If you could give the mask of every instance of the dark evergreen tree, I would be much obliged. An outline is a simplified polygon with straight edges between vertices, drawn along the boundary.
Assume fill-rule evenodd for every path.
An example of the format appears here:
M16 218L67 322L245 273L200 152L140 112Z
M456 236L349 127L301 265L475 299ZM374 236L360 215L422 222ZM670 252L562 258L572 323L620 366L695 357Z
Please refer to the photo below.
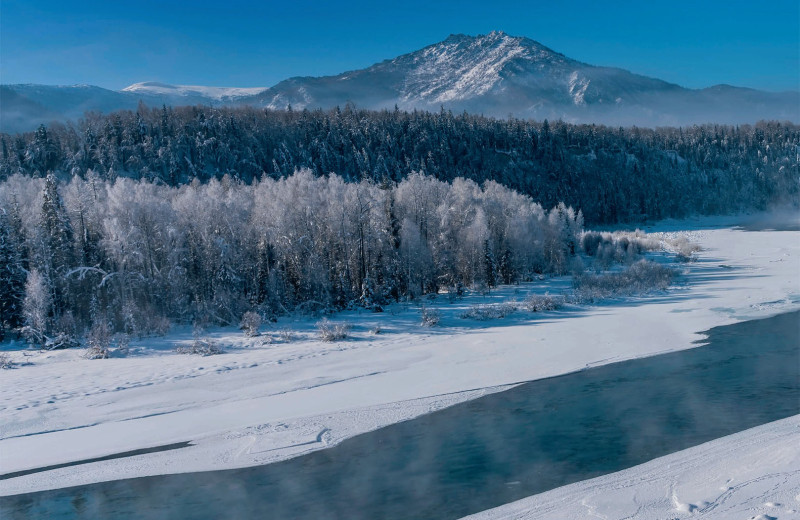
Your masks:
M51 172L45 179L41 217L41 232L43 233L45 258L39 259L47 279L49 279L53 307L56 313L60 313L67 307L69 295L69 281L67 274L74 265L74 239L72 226L58 190L58 183L56 178Z
M23 323L22 308L25 295L25 285L26 277L23 265L23 256L21 252L21 244L15 240L11 223L5 210L0 209L0 341L4 337L6 332L19 328Z
M484 241L483 248L485 280L487 285L494 288L497 284L497 278L496 276L497 268L494 255L488 239Z

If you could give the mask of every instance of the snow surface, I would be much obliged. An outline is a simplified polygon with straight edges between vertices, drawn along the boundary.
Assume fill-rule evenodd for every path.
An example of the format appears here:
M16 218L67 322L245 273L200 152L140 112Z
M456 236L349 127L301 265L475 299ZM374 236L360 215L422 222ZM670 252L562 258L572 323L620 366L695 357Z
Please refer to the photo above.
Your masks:
M565 486L467 517L471 520L557 520L589 518L656 520L689 518L759 520L800 518L800 416L795 416L725 437L618 472Z
M193 96L201 96L218 101L229 100L237 98L257 95L269 89L266 87L242 88L238 87L217 87L185 85L173 85L157 82L139 82L131 85L122 89L123 92L132 92L142 94L161 95L180 96L184 97Z
M707 328L800 309L800 231L746 231L733 227L743 219L709 218L663 223L646 230L686 236L704 247L697 262L676 265L685 270L678 286L663 294L541 314L517 313L508 318L482 322L460 319L459 315L472 304L523 298L528 292L557 293L569 287L569 279L554 278L449 303L444 296L425 303L442 311L440 327L422 328L418 305L394 305L384 313L350 312L332 317L333 322L348 320L354 325L351 339L333 344L316 340L313 318L286 320L262 329L263 338L248 338L235 329L211 330L207 335L226 349L224 354L206 357L175 354L173 348L192 339L189 330L176 330L167 337L134 341L128 358L86 361L79 350L51 352L13 351L11 356L19 368L0 371L0 474L14 472L191 440L190 447L29 474L0 481L0 496L128 477L251 466L281 460L334 444L346 438L530 380L557 375L596 365L694 347ZM755 453L746 441L729 461L731 470L770 473L743 455ZM705 496L688 496L680 480L678 501L697 505ZM776 431L764 426L733 438ZM292 329L295 339L287 342L280 336L283 329ZM785 434L798 446L800 438L796 428ZM798 486L796 472L782 486ZM664 466L661 479L673 478ZM667 503L662 515L675 513Z

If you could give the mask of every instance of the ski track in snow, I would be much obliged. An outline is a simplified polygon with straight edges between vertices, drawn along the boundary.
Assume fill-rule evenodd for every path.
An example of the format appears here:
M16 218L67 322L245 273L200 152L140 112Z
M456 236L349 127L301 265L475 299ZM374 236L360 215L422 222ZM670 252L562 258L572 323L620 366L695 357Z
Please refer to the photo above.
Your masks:
M187 441L186 448L45 471L0 481L0 496L147 475L243 467L274 462L337 444L348 437L431 412L527 381L612 362L698 346L702 330L751 318L764 317L800 308L800 232L735 230L736 217L663 222L645 231L663 233L665 237L686 236L704 247L697 262L675 265L685 271L677 286L666 293L540 314L518 312L507 318L480 323L458 317L468 306L524 298L528 292L557 293L569 288L569 279L557 278L502 289L451 304L441 297L427 304L441 308L442 326L430 329L419 326L419 306L396 304L380 314L352 311L332 317L354 324L351 340L325 344L316 339L313 319L286 319L261 329L276 340L271 344L229 328L210 330L207 335L224 347L225 354L203 357L174 354L174 347L192 340L189 329L177 329L167 337L133 341L127 359L83 360L80 351L32 352L22 349L9 352L19 367L0 372L0 473L5 474ZM487 513L486 518L686 518L691 517L726 518L726 512L737 511L736 519L762 514L785 518L787 509L800 509L797 451L799 418L792 418L721 439L614 474L535 496L535 509L524 500ZM702 495L691 479L717 478L716 470L732 480L728 489ZM280 341L280 330L292 329L296 341ZM784 457L767 465L770 445ZM765 502L784 504L769 509ZM369 334L376 325L383 333Z

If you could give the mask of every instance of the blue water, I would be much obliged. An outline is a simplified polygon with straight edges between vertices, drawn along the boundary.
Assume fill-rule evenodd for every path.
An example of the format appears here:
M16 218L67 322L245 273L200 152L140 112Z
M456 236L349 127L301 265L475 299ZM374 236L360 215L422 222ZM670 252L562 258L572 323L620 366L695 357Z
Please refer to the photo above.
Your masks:
M695 349L614 364L534 382L349 439L338 446L279 463L238 470L148 477L0 498L1 518L174 518L443 519L457 518L566 484L612 472L748 428L800 413L800 311L774 317L715 328L708 332L708 344Z

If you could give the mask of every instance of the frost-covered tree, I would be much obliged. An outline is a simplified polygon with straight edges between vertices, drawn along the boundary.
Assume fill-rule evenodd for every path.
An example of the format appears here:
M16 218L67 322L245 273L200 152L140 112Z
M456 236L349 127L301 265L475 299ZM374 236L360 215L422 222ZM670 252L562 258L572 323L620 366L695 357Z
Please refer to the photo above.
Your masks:
M43 342L46 335L86 333L102 322L112 331L141 336L166 330L170 322L238 324L247 311L269 318L295 311L326 311L359 306L379 311L389 301L416 297L446 289L511 283L566 269L581 224L579 214L563 203L548 212L530 197L493 182L480 184L460 177L448 183L418 172L396 182L365 179L349 182L337 175L317 176L307 168L287 177L265 177L247 184L231 176L178 186L119 177L111 181L91 177L59 183L55 176L33 180L16 174L0 185L0 202L7 206L19 197L19 223L3 226L21 237L12 243L24 245L13 251L31 251L22 315L34 341Z
M32 345L42 346L46 343L50 320L51 296L47 280L35 269L28 273L25 288L25 297L23 303L23 317L24 321L23 334Z

